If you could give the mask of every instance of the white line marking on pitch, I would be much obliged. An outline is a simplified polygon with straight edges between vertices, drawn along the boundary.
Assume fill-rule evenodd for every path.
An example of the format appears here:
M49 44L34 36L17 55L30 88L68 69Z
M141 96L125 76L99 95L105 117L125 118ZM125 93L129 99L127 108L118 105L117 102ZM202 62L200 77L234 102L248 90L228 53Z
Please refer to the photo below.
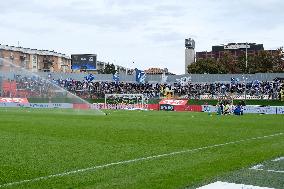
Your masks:
M280 170L281 171L273 170L259 169L255 169L251 168L251 170L259 171L263 171L277 173L284 173L284 171Z
M279 158L272 160L272 162L276 162L284 160L284 157L279 157Z
M264 171L269 172L280 173L284 173L284 171L280 170L274 170L264 169L265 166L263 164L259 164L254 166L248 169L251 169L249 170ZM277 158L273 160L270 161L272 162L278 162L284 160L284 157L281 157Z
M179 151L168 153L157 155L139 158L130 160L115 162L107 164L95 166L87 168L70 171L51 175L39 177L38 178L28 179L20 181L13 182L0 185L0 188L8 187L10 186L39 181L41 180L45 180L50 178L61 177L73 174L80 173L93 170L105 168L112 166L132 163L140 161L156 159L164 157L166 157L181 154L193 152L212 148L219 147L227 145L240 143L248 141L256 140L274 137L279 136L284 134L284 133L278 133L276 134L246 139L235 141L219 144L208 146L192 149Z
M196 189L272 189L274 188L260 187L251 185L239 184L225 182L217 181L217 182L210 184Z
M257 164L259 165L256 165L250 168L252 170L259 170L264 166L261 164Z

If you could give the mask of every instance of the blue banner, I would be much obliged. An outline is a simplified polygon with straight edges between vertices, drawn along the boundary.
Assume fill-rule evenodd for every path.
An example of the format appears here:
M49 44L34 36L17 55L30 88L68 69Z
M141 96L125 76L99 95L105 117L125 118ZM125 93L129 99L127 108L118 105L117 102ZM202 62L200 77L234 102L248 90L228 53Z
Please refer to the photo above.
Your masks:
M119 76L116 72L113 76L113 81L117 84L119 81Z
M137 68L135 69L136 75L136 82L141 83L145 83L146 75L146 73L142 70L138 70Z
M84 77L88 82L89 82L93 81L95 77L94 76L93 74L90 74Z

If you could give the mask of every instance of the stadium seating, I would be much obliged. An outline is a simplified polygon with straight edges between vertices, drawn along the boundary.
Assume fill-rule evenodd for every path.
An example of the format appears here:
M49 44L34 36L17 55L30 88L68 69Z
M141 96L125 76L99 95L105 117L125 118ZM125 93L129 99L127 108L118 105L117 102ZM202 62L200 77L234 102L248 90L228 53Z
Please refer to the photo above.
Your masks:
M11 95L14 97L38 97L49 93L49 88L54 85L56 85L69 91L83 98L104 98L104 94L143 94L148 98L159 98L165 95L168 96L166 90L171 92L171 97L194 99L207 99L234 94L235 97L242 98L245 94L247 99L259 99L263 98L268 99L279 99L281 95L280 94L281 88L283 88L283 84L278 81L259 81L257 80L245 82L247 83L239 82L223 83L219 82L205 83L190 83L182 84L177 82L172 84L150 83L141 84L130 82L121 82L117 83L109 81L94 81L67 79L51 79L46 80L41 78L29 78L18 75L12 80L4 80L2 83L2 90L3 92L2 97L10 97Z

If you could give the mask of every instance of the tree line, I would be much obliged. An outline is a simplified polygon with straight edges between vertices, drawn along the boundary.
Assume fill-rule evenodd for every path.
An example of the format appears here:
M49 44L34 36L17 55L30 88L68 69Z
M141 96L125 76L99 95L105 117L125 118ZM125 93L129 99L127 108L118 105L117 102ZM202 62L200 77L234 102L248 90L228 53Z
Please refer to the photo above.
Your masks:
M116 68L114 64L107 63L104 67L105 68L103 68L99 70L98 71L99 74L115 74L117 72Z
M203 73L212 74L232 74L249 73L253 74L254 73L280 73L284 72L284 57L283 48L278 48L274 54L268 51L260 51L254 55L248 55L247 60L247 65L246 62L246 56L245 51L240 57L239 55L236 59L229 51L225 51L223 56L219 59L210 58L197 60L196 62L188 66L188 73L195 74L205 74Z

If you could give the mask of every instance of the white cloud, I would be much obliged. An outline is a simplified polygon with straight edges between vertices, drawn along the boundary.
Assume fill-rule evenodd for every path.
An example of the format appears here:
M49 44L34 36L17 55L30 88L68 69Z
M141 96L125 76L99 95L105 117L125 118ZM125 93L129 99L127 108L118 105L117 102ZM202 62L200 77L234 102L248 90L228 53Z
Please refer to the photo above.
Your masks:
M168 67L170 71L177 73L183 73L184 65L184 38L193 37L196 41L196 51L210 50L212 45L230 42L252 42L263 43L267 49L283 46L284 17L282 11L284 2L280 0L230 0L202 0L198 1L190 0L159 0L155 1L149 0L138 1L134 0L49 0L45 1L37 0L22 1L18 0L11 0L1 5L0 24L0 33L1 39L0 43L14 45L19 41L24 47L49 49L69 54L74 53L97 53L100 60L127 66L134 60L136 66L141 68L158 67Z

